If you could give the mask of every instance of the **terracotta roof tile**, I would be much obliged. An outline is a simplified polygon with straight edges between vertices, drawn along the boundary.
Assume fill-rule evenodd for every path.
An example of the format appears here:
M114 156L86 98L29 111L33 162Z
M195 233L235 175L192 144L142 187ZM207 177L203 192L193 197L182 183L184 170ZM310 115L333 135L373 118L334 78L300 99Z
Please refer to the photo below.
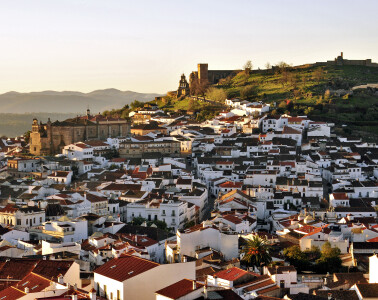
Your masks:
M147 271L160 265L159 264L145 259L133 256L121 256L121 257L113 259L96 269L94 272L95 273L102 275L121 282Z
M156 292L155 293L166 297L172 299L177 299L186 295L195 290L202 288L205 285L198 283L197 282L194 286L195 281L187 279L183 279L175 283Z
M246 271L236 267L234 267L224 270L221 271L214 274L213 273L213 277L217 276L217 277L225 280L232 281L236 280L244 276L249 273Z

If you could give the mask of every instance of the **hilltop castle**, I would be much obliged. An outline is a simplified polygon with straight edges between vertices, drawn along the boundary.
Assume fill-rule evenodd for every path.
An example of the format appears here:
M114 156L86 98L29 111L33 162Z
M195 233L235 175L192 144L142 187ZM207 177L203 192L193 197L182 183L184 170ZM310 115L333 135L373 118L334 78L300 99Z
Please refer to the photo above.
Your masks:
M235 74L242 70L208 70L208 63L201 63L197 65L197 71L192 71L189 76L189 83L188 83L184 74L182 74L179 82L179 86L178 91L170 92L178 97L190 95L190 88L194 82L198 80L200 84L206 83L211 84L216 84L222 79Z
M223 79L241 70L208 70L208 64L206 63L201 63L197 65L198 70L196 71L191 72L190 76L189 77L189 81L190 83L197 79L201 82L206 81L210 84L214 84L218 83L220 79Z
M81 141L90 140L105 140L110 137L127 136L130 132L130 123L123 119L117 119L109 117L105 117L99 114L92 116L88 108L86 116L79 116L75 118L68 119L61 122L59 121L51 122L49 118L45 124L39 123L37 119L33 119L32 130L30 137L30 153L34 155L52 155L60 153L64 147L64 146Z
M317 62L313 65L327 65L346 66L361 66L374 67L378 67L378 63L374 63L373 64L372 59L358 60L352 60L344 59L343 54L343 52L341 52L339 56L337 56L334 60L330 60L326 62Z

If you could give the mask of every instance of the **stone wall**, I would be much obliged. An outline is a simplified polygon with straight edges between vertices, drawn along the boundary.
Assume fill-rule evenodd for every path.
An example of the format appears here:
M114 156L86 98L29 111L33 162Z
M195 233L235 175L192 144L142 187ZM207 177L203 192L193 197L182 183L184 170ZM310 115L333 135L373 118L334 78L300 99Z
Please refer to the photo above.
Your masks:
M127 136L130 132L130 124L125 121L123 122L115 122L107 124L91 123L87 125L65 126L48 124L44 126L47 134L44 137L41 132L34 129L30 136L30 153L36 155L48 155L61 153L64 146L74 143L94 139L105 140L109 137Z

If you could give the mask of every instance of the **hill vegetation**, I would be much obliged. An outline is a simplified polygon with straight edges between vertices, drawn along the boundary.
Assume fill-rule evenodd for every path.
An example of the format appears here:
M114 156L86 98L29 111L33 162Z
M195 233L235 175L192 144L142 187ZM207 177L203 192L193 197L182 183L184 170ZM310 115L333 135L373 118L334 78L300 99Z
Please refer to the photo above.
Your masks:
M332 122L339 126L345 134L358 136L362 134L368 137L378 133L378 93L373 89L351 89L358 85L378 82L378 68L359 66L304 66L292 68L282 62L279 67L263 73L248 74L241 72L234 77L223 80L217 87L224 89L230 98L237 97L248 100L258 100L275 105L275 109L271 113L288 113L294 115L307 115L314 120Z
M378 92L373 88L357 89L351 89L359 85L371 83L378 83L378 68L359 66L316 66L308 65L292 67L282 61L278 66L265 71L242 71L234 76L223 79L216 85L209 87L204 94L209 99L221 103L223 98L238 98L250 101L262 101L273 106L272 114L287 113L295 116L307 114L312 120L331 122L336 124L336 132L351 136L362 136L371 140L378 140ZM175 100L169 99L164 103L160 103L162 108L172 110L182 109L187 110L193 108L200 109L201 117L211 117L215 107L207 103L194 103L188 98Z

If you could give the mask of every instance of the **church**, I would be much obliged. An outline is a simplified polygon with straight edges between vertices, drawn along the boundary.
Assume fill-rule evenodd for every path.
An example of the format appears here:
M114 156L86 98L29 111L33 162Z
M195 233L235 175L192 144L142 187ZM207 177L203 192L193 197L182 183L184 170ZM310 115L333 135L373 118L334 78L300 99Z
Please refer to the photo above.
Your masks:
M124 137L130 134L130 123L123 119L102 116L101 114L91 116L89 108L86 115L68 119L64 121L59 121L51 122L50 119L44 124L36 119L33 120L32 129L30 136L30 153L34 155L53 155L61 153L64 146L81 141L92 140L106 140L107 138Z

